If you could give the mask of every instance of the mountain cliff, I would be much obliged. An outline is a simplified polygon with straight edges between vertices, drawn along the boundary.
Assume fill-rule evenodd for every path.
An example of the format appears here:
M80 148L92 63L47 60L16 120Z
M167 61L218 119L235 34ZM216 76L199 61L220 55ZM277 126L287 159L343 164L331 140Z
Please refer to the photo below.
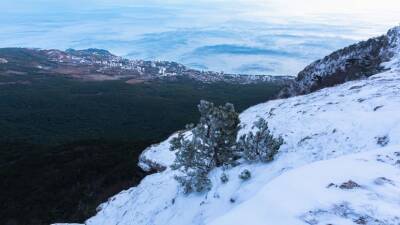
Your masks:
M398 42L400 38L399 28L393 28L387 35L351 46L312 64L299 74L298 85L290 94L305 94L300 96L275 100L251 107L240 115L241 127L238 135L247 134L254 129L253 123L260 118L267 120L272 134L283 138L284 142L274 160L269 163L242 163L230 169L216 168L208 175L213 185L211 190L205 193L185 195L174 177L177 173L169 167L175 159L175 152L169 151L170 141L176 134L160 144L151 146L142 153L139 165L145 170L154 170L158 172L148 176L136 187L123 191L99 206L97 215L87 220L85 225L232 225L250 224L254 225L339 224L400 224L398 210L400 199L400 113L400 72L398 50ZM251 179L244 181L238 177L240 172L246 169L251 172ZM224 173L230 178L227 183L221 182L220 177ZM341 84L334 87L324 88L335 84Z
M318 90L322 88L329 87L349 81L368 77L375 74L391 69L394 65L389 63L399 52L400 44L400 26L389 30L386 35L384 35L360 42L339 50L321 59L314 62L298 73L297 80L280 94L281 97L288 97L302 94L306 94Z

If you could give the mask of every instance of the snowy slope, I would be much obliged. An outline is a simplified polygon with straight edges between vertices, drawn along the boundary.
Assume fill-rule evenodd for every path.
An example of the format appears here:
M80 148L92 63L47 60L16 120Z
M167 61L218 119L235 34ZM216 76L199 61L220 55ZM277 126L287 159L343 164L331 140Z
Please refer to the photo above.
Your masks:
M360 80L352 81L333 87L323 89L307 95L271 101L251 107L240 115L241 123L240 135L250 131L254 122L261 117L266 119L274 136L282 136L286 143L281 147L275 160L270 163L242 164L224 172L229 176L229 182L224 184L219 180L223 171L218 168L213 170L209 176L213 184L212 190L207 193L185 195L173 177L175 172L168 168L174 159L174 152L169 151L169 139L144 151L140 159L140 166L146 170L160 171L147 177L137 186L118 194L99 206L97 215L86 221L86 225L226 225L244 224L259 225L334 224L399 224L400 212L400 117L400 72L398 55L394 54L391 60L383 66L390 66L391 70ZM244 169L251 170L252 176L250 180L243 181L237 177ZM186 135L190 139L190 131Z
M160 172L164 170L175 161L175 155L168 151L163 150L169 148L169 142L173 139L171 138L177 137L177 134L172 134L168 139L161 143L154 145L151 146L144 150L144 151L140 156L138 165L145 171L149 172L152 171L156 171Z
M314 163L290 171L278 177L267 184L252 198L225 215L213 221L210 225L241 225L245 224L258 225L265 225L288 224L292 225L313 224L388 224L400 224L400 146L394 146L383 149L379 149L367 152Z
M256 194L261 194L274 179L300 167L313 162L334 158L349 154L371 150L381 147L378 141L386 140L388 146L400 145L400 76L398 72L394 70L376 75L364 80L349 82L336 87L324 89L308 95L296 97L284 100L277 100L255 106L247 110L240 115L242 128L240 133L247 133L259 116L268 120L273 133L277 135L282 135L286 142L281 148L277 158L272 163L264 164L241 165L227 172L230 180L227 184L222 184L219 179L222 170L216 169L210 175L214 188L207 194L194 194L187 196L182 194L179 186L173 178L174 171L168 170L145 177L139 186L122 192L100 206L100 210L97 215L87 221L87 225L180 225L217 223L225 214L229 220L231 210L240 210L242 204L250 204ZM169 160L161 159L161 163L165 164L172 161L173 153L168 150L169 143L165 142L147 150L143 155L159 153ZM252 172L252 178L246 182L242 182L237 175L245 168ZM380 195L388 194L384 189ZM338 169L343 165L337 164ZM307 195L314 195L312 191ZM340 182L333 179L331 182ZM298 185L293 182L292 186Z

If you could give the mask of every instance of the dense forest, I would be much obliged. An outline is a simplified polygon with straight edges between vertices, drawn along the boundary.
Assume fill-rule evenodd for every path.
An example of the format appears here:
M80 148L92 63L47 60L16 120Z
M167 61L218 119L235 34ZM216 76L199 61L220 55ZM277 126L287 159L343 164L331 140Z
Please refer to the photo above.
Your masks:
M116 81L87 82L60 77L43 76L36 74L29 76L0 76L0 179L1 203L0 223L10 225L23 224L38 225L61 221L80 222L94 214L98 205L114 194L138 183L145 174L136 165L138 156L142 150L151 144L159 142L175 131L183 128L185 124L197 121L199 117L196 106L202 98L220 104L227 102L233 103L239 112L252 105L268 100L282 88L273 84L265 83L244 85L221 83L207 84L187 79L180 79L173 81L154 81L132 85L120 80Z

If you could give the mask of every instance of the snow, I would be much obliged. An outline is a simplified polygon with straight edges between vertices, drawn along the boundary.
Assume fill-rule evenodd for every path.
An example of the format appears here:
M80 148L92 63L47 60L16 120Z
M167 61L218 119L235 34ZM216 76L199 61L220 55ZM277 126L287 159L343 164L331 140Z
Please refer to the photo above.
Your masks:
M175 158L173 153L169 151L169 142L170 142L172 138L177 137L177 134L173 134L165 141L159 144L153 145L143 151L139 159L139 163L138 164L143 170L148 172L152 170L157 170L155 171L163 170L173 163Z
M372 162L365 165L354 159L369 155L344 156L361 152L380 151L390 153L378 144L378 139L385 137L390 141L386 144L389 150L400 144L400 77L397 71L393 70L376 75L364 80L348 82L339 86L324 89L308 95L272 101L252 107L241 114L241 135L252 130L252 124L261 116L268 121L273 134L282 136L285 142L275 160L267 164L243 164L226 171L230 181L224 185L220 180L222 169L214 169L210 175L213 185L212 190L205 194L193 194L186 196L173 178L175 171L168 169L174 158L174 152L169 151L169 139L156 146L152 146L144 152L141 158L150 159L153 163L166 166L164 171L146 177L138 186L122 192L100 206L97 215L86 221L87 225L184 225L229 224L239 217L249 222L249 215L255 215L254 224L285 224L302 224L310 217L325 221L336 220L337 224L347 224L338 221L349 220L333 214L336 204L340 204L339 199L348 201L355 215L366 213L370 216L391 219L394 213L386 208L396 203L396 198L378 199L369 199L365 196L396 196L397 186L392 189L369 186L368 179L386 177L398 182L399 173L394 177L394 169ZM351 178L369 188L376 188L376 192L350 195L346 192L324 189L330 182L337 183L344 182ZM252 172L252 178L246 182L237 177L245 168ZM370 208L361 206L365 204L376 204L371 213L362 211ZM141 160L141 166L150 170L152 166ZM283 202L291 197L298 205ZM298 197L295 193L287 193L283 190L302 192ZM333 194L322 196L331 190ZM262 210L271 210L267 215ZM356 171L366 171L365 176L361 173ZM308 215L309 210L315 214ZM386 217L381 213L388 213Z
M400 146L393 146L382 149L378 149L364 153L341 157L334 159L316 162L290 171L272 180L259 191L256 195L227 214L213 221L210 225L240 225L244 224L259 225L265 225L288 224L292 225L315 224L352 224L356 220L362 218L370 223L383 224L400 224L400 163L392 165L390 160L383 161L378 160L380 156L400 159ZM355 181L361 187L348 190L328 184L340 184L350 180Z
M390 46L391 51L394 56L393 55L392 59L387 63L383 65L387 68L394 68L392 69L400 68L400 55L399 57L400 51L400 26L397 26L388 31L388 34Z

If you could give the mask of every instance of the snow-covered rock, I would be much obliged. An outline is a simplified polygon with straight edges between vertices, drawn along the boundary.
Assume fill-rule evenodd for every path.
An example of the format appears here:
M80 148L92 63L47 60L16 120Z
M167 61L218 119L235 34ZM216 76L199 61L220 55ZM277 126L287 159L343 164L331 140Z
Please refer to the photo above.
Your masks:
M144 150L140 156L138 166L142 168L143 170L147 172L154 171L161 172L167 169L167 167L171 165L174 162L175 158L174 153L165 150L169 148L169 144L170 140L178 135L176 134L173 135L171 135L168 139L163 142L162 143L153 145Z
M293 96L301 94L306 94L319 89L332 86L346 82L346 81L358 79L376 74L395 67L393 64L393 59L396 58L400 51L400 26L388 30L387 35L384 35L360 42L334 52L322 59L318 60L307 66L304 70L300 71L296 79L297 82L292 84L280 94L283 97ZM399 65L399 62L394 63Z

